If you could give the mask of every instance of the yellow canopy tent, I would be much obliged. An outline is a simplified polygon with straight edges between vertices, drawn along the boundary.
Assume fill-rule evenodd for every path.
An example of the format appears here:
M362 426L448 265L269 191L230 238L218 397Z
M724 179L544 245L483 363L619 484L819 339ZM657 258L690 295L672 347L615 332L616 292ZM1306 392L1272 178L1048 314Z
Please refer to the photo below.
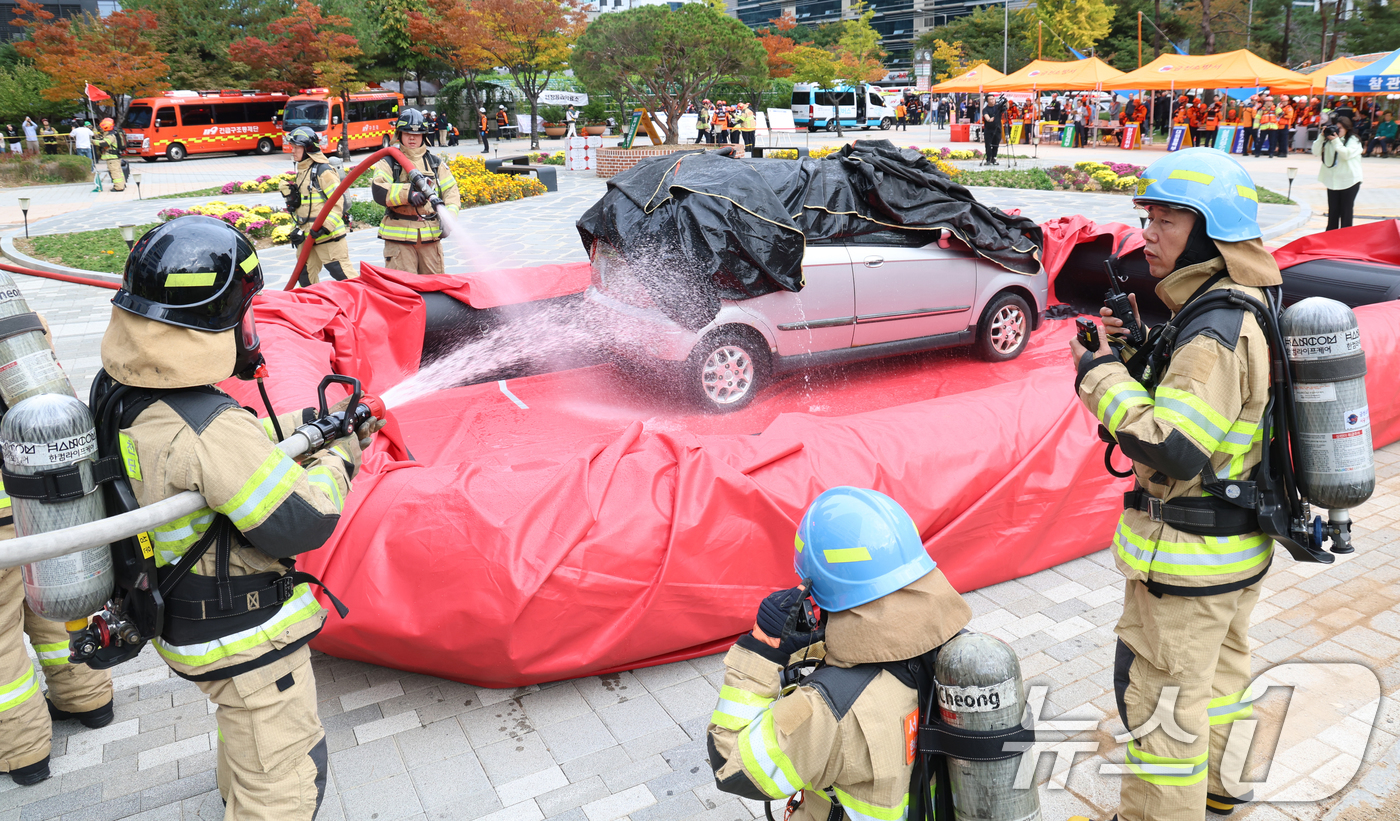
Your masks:
M1311 96L1326 94L1327 78L1335 74L1349 71L1374 62L1376 58L1362 59L1343 57L1325 64L1316 71L1303 75L1304 83L1288 83L1269 86L1272 93L1295 95L1302 94Z
M1198 88L1247 88L1300 83L1307 87L1307 77L1272 63L1246 50L1209 55L1189 55L1163 54L1147 65L1103 83L1104 90L1121 89L1172 90Z
M987 82L1003 78L1004 74L985 63L981 63L962 75L932 86L929 91L933 93L980 93Z
M987 82L984 86L984 91L1031 91L1043 89L1048 90L1078 91L1102 90L1105 83L1120 77L1125 73L1112 67L1095 57L1090 57L1082 60L1067 62L1036 60L1019 70L1000 79Z

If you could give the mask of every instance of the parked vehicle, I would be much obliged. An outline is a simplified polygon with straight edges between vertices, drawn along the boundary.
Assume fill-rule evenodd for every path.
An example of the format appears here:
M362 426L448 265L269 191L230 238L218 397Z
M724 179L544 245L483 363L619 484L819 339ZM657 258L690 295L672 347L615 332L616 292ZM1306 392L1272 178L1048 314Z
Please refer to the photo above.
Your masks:
M718 314L706 327L688 331L657 310L638 278L646 273L635 269L605 242L597 242L591 250L592 280L584 299L610 317L607 326L614 329L612 352L628 363L672 372L697 405L716 413L744 408L773 377L801 368L873 359L970 344L981 357L994 362L1013 359L1023 351L1047 304L1048 278L1043 268L1033 276L1013 272L981 258L954 237L925 243L930 234L888 232L866 243L808 242L802 264L805 286L798 292L780 291L745 300L722 300Z
M176 163L191 154L228 152L270 154L281 147L283 132L278 122L287 99L286 95L234 89L201 91L170 91L159 97L133 99L122 125L128 156L140 156L145 162L154 162L162 156Z
M388 147L393 140L393 127L403 103L403 96L397 92L383 91L371 91L351 94L347 112L345 99L331 94L327 88L311 88L288 100L282 125L287 132L305 125L318 133L321 147L329 153L337 153L344 134L343 124L348 114L349 151L370 150ZM284 145L284 151L290 151L290 145Z
M840 109L840 119L842 127L889 130L895 122L895 98L886 99L880 88L868 83L862 83L855 87L844 86L831 90L820 89L810 84L795 84L792 96L792 111L795 125L814 131L822 129L835 131L837 102Z

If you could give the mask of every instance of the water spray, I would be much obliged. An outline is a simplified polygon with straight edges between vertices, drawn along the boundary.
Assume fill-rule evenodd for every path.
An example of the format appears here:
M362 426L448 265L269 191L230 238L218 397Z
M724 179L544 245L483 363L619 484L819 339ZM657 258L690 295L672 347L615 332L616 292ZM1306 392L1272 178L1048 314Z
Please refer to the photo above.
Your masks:
M363 173L384 157L391 156L405 168L412 169L408 180L415 190L425 195L439 216L443 237L447 237L451 232L450 219L443 219L444 214L450 215L451 211L438 196L421 172L415 169L412 161L396 147L391 146L374 152L352 168L341 182L327 198L322 208L306 233L290 278L283 290L290 291L296 287L299 275L308 259L315 242L315 233L320 229L346 191Z

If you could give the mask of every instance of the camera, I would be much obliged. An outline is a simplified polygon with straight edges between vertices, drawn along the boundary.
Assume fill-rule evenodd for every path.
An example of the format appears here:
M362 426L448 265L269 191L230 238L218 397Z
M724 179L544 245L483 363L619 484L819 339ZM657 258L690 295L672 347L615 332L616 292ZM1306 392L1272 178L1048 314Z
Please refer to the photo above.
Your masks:
M1338 135L1338 126L1333 122L1329 122L1322 127L1322 135L1325 137L1329 137Z

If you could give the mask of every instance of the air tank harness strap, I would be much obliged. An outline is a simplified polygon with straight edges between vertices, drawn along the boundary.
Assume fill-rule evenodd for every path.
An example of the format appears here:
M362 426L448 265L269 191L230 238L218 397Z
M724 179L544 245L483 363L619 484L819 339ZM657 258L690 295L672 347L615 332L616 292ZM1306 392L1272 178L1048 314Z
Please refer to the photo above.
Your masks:
M954 727L938 720L933 716L925 716L933 721L920 725L918 732L918 746L921 753L946 756L969 761L998 761L1013 758L1031 749L1037 739L1034 729L1020 724L1001 730L978 731Z
M1164 523L1183 532L1201 536L1225 537L1243 535L1257 531L1259 527L1252 503L1248 509L1231 501L1211 496L1176 499L1164 502L1139 488L1124 494L1124 508L1147 513L1152 521ZM1254 492L1253 482L1229 482L1241 494Z
M35 331L44 332L44 327L36 313L28 312L0 318L0 340L11 338L20 334Z
M16 474L5 468L0 468L6 493L12 497L39 500L46 503L55 503L82 498L104 483L113 481L124 476L122 463L119 457L105 457L94 462L82 461L64 468L43 471L29 475Z
M341 617L348 617L348 608L313 575L293 569L283 574L267 573L231 578L228 588L234 599L227 608L219 598L186 598L173 594L165 599L165 611L167 618L178 618L193 621L223 618L242 615L251 611L278 607L295 596L295 587L304 583L316 585L324 591Z

